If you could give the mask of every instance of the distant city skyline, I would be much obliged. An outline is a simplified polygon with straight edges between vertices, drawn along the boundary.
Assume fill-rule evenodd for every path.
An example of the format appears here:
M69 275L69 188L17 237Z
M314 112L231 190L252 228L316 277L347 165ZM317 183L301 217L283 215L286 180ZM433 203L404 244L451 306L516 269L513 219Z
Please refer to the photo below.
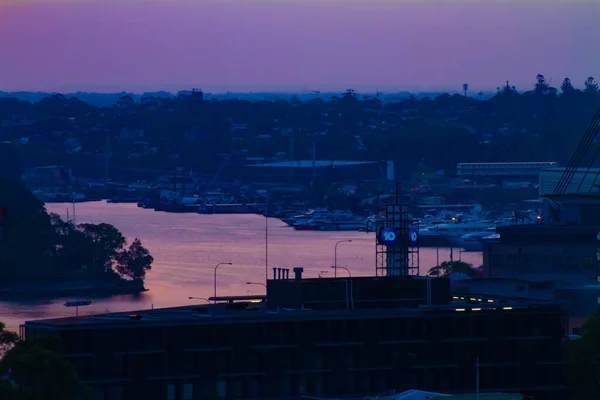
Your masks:
M431 91L461 92L463 83L468 83L470 93L493 91L508 80L520 90L529 90L540 72L557 88L566 76L579 88L589 75L600 79L600 1L588 1L436 0L359 0L219 0L128 0L48 0L4 1L0 7L0 91L87 91L112 92L177 91L197 87L209 92L277 92L340 91L351 88L360 92Z

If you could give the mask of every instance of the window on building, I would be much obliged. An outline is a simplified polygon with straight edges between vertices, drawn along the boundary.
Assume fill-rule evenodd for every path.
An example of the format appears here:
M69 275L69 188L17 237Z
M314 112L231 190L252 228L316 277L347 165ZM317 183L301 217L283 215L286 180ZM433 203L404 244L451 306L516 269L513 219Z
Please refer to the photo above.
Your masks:
M123 400L123 387L121 386L112 386L110 387L109 396L109 400Z
M114 372L116 376L121 377L124 373L124 357L121 355L114 355L113 362L113 372Z
M521 261L521 269L525 271L533 269L533 257L530 255L523 255Z
M253 398L257 398L260 397L260 384L258 380L254 378L252 378L247 380L246 385L246 393L247 397Z
M225 381L218 381L216 385L216 392L217 398L226 398L227 394L227 385Z
M175 400L175 385L173 384L168 384L167 387L167 400Z
M290 396L291 394L291 378L289 377L285 377L281 379L280 388L280 395L283 396Z
M310 393L314 394L316 396L322 395L324 391L323 384L323 376L320 374L314 374L310 376Z
M244 394L244 389L243 380L239 379L233 379L229 382L230 384L229 388L230 390L230 396L235 399L239 399L245 397Z
M367 393L369 393L373 391L371 381L371 377L370 373L366 372L368 373L363 373L360 378L360 392Z
M183 400L192 400L194 396L193 395L193 384L191 383L185 383L183 386Z
M595 266L595 261L593 257L584 257L583 260L583 268L587 270L590 270L594 268Z
M100 387L98 387L94 389L94 400L105 400L105 392L104 388Z
M306 395L307 393L307 379L305 376L299 375L296 379L296 394L302 396Z

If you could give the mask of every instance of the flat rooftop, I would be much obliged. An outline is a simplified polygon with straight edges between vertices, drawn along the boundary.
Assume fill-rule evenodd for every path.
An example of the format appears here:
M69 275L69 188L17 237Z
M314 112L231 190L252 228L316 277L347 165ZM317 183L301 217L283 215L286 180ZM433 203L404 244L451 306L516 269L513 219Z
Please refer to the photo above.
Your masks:
M67 330L128 328L134 326L171 326L261 322L336 319L358 319L392 317L436 316L443 313L452 314L459 312L486 312L527 311L559 307L561 302L489 303L484 300L480 303L469 303L461 302L443 305L425 305L413 307L371 309L339 310L284 309L276 310L268 310L265 303L244 302L229 304L223 303L194 305L168 308L67 317L61 318L26 321L25 327L46 330Z

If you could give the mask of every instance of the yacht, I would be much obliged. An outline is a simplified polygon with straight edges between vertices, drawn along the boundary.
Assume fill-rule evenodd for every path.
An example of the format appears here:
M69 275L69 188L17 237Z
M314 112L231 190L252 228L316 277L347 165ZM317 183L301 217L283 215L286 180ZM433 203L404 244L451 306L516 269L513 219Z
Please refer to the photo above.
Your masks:
M490 229L495 229L495 226L486 221L475 221L457 222L446 224L437 224L422 228L419 231L419 247L439 247L453 245L449 238L459 238L470 233L486 231L489 236L493 233Z
M283 222L290 226L294 226L299 223L307 222L311 219L316 216L321 216L329 210L323 209L316 208L318 209L312 209L302 214L282 218Z

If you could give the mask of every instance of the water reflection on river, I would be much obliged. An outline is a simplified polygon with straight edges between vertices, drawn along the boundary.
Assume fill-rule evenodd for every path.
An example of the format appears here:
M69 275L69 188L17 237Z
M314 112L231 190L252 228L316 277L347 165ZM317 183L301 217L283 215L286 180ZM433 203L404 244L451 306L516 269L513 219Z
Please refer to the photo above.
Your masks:
M200 300L188 300L189 296L212 297L214 265L221 262L232 262L233 266L225 265L219 267L217 277L218 293L238 295L265 293L262 285L247 285L246 282L265 282L265 218L255 215L220 215L172 214L137 208L135 204L108 204L104 202L76 204L76 223L109 223L115 225L130 240L138 236L156 259L146 279L146 287L151 290L138 296L123 295L94 299L93 305L79 309L79 315L109 311L123 311L144 308L191 304ZM373 233L295 231L276 219L268 219L268 265L291 268L303 265L306 277L316 277L322 271L328 271L324 276L331 276L335 241L351 239L351 243L338 244L337 265L347 267L354 276L375 274L375 239ZM48 299L25 302L0 302L0 319L13 331L26 320L74 315L76 309L63 307L64 299ZM422 275L436 263L436 249L420 249L420 270ZM460 253L455 249L454 256L477 266L483 261L481 253ZM65 217L68 209L72 218L72 204L48 204L47 209ZM450 258L450 249L439 249L440 262ZM347 272L338 270L338 274Z

